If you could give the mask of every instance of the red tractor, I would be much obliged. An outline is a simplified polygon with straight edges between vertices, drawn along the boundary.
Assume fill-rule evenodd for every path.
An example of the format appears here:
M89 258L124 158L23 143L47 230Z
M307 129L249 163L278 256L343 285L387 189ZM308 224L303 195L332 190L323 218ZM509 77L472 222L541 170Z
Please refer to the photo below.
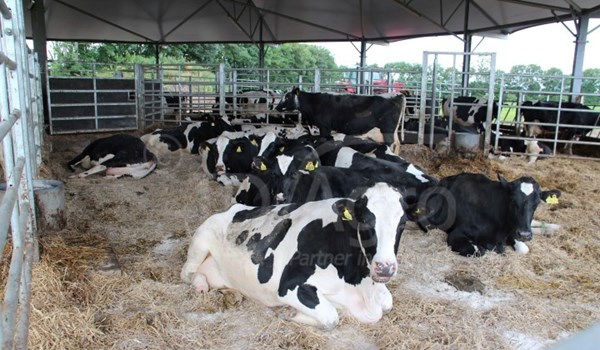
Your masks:
M398 93L402 93L405 89L405 84L401 82L395 81L390 85L385 77L386 74L382 74L378 72L364 72L364 85L363 85L367 92L374 94L380 94L389 92ZM345 74L345 80L336 82L340 85L339 90L348 93L353 94L357 93L356 82L358 81L357 76L358 72L352 71Z

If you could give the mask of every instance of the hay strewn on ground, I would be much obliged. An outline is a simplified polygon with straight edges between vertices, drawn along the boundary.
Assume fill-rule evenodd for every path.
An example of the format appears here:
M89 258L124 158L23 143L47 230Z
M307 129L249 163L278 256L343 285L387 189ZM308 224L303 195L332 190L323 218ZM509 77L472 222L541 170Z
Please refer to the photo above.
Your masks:
M275 312L232 291L214 291L202 296L180 281L179 274L193 231L210 215L229 207L232 190L209 180L200 170L198 159L188 154L176 153L162 160L156 172L142 180L105 180L98 177L68 180L64 164L95 136L53 136L49 167L55 178L65 181L68 224L64 230L43 234L42 239L42 258L33 271L33 297L29 346L40 349L196 349L200 348L439 349L539 349L600 320L600 236L596 228L600 225L599 162L549 159L528 167L522 159L513 158L501 163L482 159L440 158L424 148L406 145L403 154L439 178L464 171L483 172L494 178L498 172L511 181L522 175L532 175L545 188L559 188L563 193L561 204L552 207L541 204L536 214L537 219L560 224L564 227L551 236L537 235L529 245L531 253L521 257L509 249L505 256L490 254L478 259L463 258L450 251L445 242L445 234L437 230L428 233L406 229L401 241L398 276L388 284L394 298L394 309L377 324L363 325L346 316L335 330L327 332L279 320Z

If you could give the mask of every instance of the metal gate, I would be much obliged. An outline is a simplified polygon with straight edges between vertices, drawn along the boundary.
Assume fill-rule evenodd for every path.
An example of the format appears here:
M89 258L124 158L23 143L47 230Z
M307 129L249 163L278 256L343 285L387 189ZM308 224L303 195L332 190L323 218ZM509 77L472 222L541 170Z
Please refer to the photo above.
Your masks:
M129 130L137 130L138 126L137 119L136 89L133 65L118 65L91 63L77 63L65 62L60 65L49 65L48 78L48 83L49 126L51 134L59 134L89 132L99 132Z
M446 98L450 103L451 110L456 96L475 96L487 98L487 105L491 107L494 101L495 69L496 53L467 53L445 52L425 52L423 54L423 67L420 92L418 96L419 114L418 144L428 144L432 149L436 141L434 131L436 119L440 114L442 100ZM462 67L463 61L468 59L473 64L477 64L480 72L464 71ZM448 132L447 137L452 144L452 118L449 118L447 128ZM486 126L490 125L492 120L493 108L487 108ZM484 138L485 145L490 143L490 128L486 127Z
M7 277L2 284L4 298L0 306L0 349L26 348L29 323L32 265L37 252L37 247L33 179L38 176L38 167L41 162L41 151L43 116L42 112L40 71L36 59L29 51L26 44L24 29L23 2L15 0L0 0L0 27L3 31L0 41L0 138L2 145L0 152L0 162L3 169L3 179L6 183L0 206L0 264L10 263Z

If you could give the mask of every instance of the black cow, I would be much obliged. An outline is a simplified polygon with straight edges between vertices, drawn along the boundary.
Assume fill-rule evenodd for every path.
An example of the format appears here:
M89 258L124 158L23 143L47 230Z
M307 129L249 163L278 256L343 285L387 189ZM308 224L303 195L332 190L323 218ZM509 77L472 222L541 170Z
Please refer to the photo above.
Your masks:
M149 134L145 134L141 138L149 149L153 150L160 155L166 153L175 151L183 148L193 154L198 154L200 143L209 139L217 137L225 131L235 131L233 127L225 117L218 117L210 121L201 121L164 129L158 129Z
M168 107L172 108L174 113L178 113L180 108L181 108L182 103L186 101L187 97L186 96L176 95L163 95L165 102Z
M461 126L472 127L482 130L486 121L488 109L487 106L487 99L482 99L470 96L459 96L454 98L452 105L447 97L442 100L442 109L445 118L452 118L454 122ZM499 110L497 101L493 102L492 119L497 116Z
M304 120L309 124L318 128L321 136L329 136L334 131L351 135L363 134L377 127L383 135L385 144L392 145L396 153L399 146L398 131L405 108L405 96L400 94L387 98L380 96L338 95L323 93L315 93L303 92L296 87L290 92L286 93L275 109L279 111L290 111L299 110Z
M452 250L464 256L482 256L489 249L503 254L505 245L511 246L519 253L526 254L529 249L522 241L532 240L531 224L535 210L540 202L553 195L561 196L558 190L541 191L539 184L532 177L522 177L511 182L498 175L499 183L479 174L464 173L442 179L437 186L431 188L424 193L419 201L417 222L423 230L438 228L448 233L447 242Z
M542 101L533 102L531 101L524 101L521 106L521 112L526 123L537 122L555 124L559 121L559 117L558 108L565 109L575 109L573 110L560 110L560 124L566 124L571 126L560 127L559 130L564 132L563 138L569 140L578 140L590 130L587 126L599 125L600 120L600 112L594 111L582 104L574 102L566 102ZM556 126L547 126L526 124L525 127L528 136L533 137L539 136L543 134L545 130L556 130ZM564 146L571 155L572 153L572 142ZM548 108L546 109L535 109L537 108Z
M118 178L126 175L131 176L137 179L143 178L155 169L157 161L156 156L147 149L143 141L139 138L131 135L123 134L118 134L107 137L98 139L92 142L79 154L66 164L70 169L75 170L76 166L80 165L87 170L78 174L69 176L69 178L73 178L77 177L82 178L100 172L106 171L106 178Z

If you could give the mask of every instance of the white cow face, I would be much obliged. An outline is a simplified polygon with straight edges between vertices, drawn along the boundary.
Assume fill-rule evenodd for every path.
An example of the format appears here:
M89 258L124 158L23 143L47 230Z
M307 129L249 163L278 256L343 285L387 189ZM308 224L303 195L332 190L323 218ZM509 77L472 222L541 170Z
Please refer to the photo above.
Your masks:
M385 183L377 183L365 191L354 204L353 208L338 207L337 211L342 216L342 220L356 221L357 235L357 245L367 261L371 278L377 282L387 282L397 273L397 260L396 256L401 235L404 229L406 218L402 196L396 189Z

